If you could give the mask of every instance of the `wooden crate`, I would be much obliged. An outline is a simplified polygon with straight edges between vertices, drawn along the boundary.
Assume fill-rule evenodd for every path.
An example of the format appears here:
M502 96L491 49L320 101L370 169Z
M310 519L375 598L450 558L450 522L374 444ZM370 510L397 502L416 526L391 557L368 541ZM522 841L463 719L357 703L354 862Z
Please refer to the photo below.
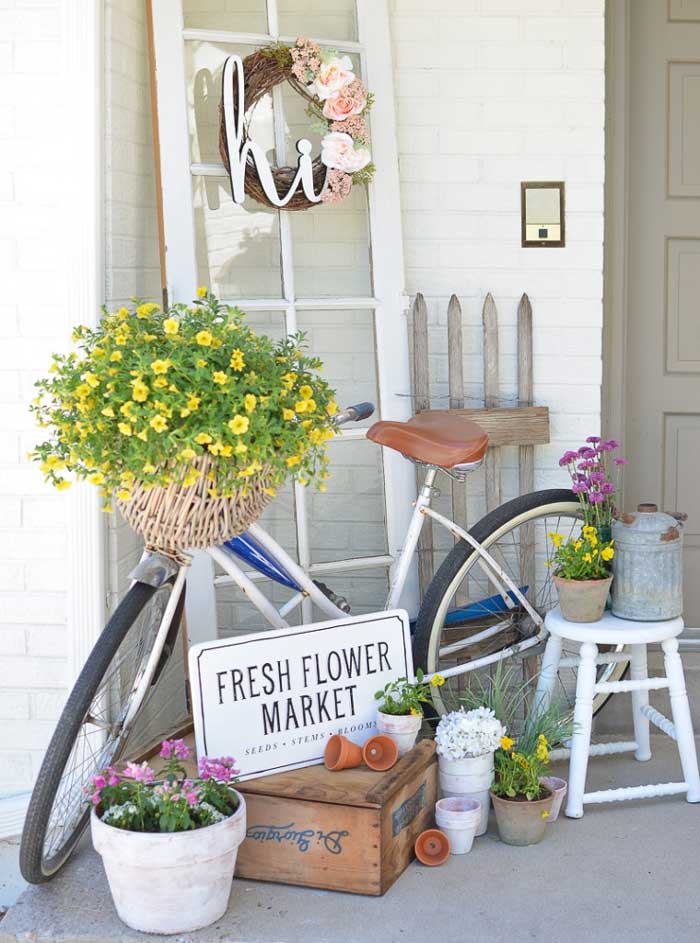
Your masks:
M434 823L434 804L437 799L437 766L433 741L422 741L387 773L375 773L365 767L333 773L318 766L239 783L237 787L244 794L247 805L247 837L238 851L236 875L240 877L378 896L384 894L403 872L414 857L413 843L420 832Z

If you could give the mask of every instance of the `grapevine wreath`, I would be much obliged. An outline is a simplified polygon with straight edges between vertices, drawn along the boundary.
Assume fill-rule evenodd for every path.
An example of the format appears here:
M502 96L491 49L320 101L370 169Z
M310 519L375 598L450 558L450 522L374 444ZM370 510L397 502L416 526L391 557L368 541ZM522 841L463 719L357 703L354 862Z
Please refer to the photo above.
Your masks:
M367 185L375 171L368 145L369 131L366 119L374 97L355 75L351 59L332 49L323 49L310 39L298 38L293 46L277 44L259 49L243 60L243 74L245 93L244 141L248 139L249 117L256 104L280 84L286 82L307 101L307 113L313 121L312 129L322 132L321 154L313 159L313 179L315 192L322 192L321 201L334 204L346 198L354 185ZM262 186L255 161L249 153L246 162L244 191L260 203L275 208ZM272 167L272 175L277 192L280 196L288 191L297 173L296 167ZM230 169L222 95L220 113L219 150L226 169ZM290 210L305 210L317 205L298 188L284 208ZM234 119L238 100L234 93ZM235 93L236 73L232 77Z

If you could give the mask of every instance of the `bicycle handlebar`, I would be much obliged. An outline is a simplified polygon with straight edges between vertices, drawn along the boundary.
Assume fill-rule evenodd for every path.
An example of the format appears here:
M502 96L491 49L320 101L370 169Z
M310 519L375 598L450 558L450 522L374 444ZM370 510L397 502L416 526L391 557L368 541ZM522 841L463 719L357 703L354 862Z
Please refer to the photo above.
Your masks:
M350 422L357 422L370 417L375 412L375 405L370 402L365 402L356 404L347 407L339 413L335 421L339 425Z

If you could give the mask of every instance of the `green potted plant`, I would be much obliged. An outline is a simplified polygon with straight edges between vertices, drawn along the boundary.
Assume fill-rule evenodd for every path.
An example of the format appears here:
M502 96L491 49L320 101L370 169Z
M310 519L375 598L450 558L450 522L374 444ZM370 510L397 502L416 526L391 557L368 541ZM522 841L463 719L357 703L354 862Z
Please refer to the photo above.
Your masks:
M569 621L583 623L599 621L603 614L613 577L608 567L614 555L613 541L599 542L596 527L584 524L580 537L571 537L565 541L562 535L556 532L548 534L556 550L550 563L554 568L554 581L557 587L562 616Z
M542 777L546 775L549 761L549 744L545 735L540 732L534 745L526 739L519 745L507 736L503 738L499 749L495 755L495 779L491 793L501 840L508 844L521 846L535 844L543 839L554 799L553 792L542 783Z
M334 435L335 394L318 374L321 362L303 353L303 334L274 341L251 331L239 309L223 305L203 287L192 305L176 304L165 311L151 302L105 314L97 329L77 328L73 335L77 350L55 356L47 378L40 380L34 407L40 424L52 432L32 453L48 480L61 490L70 486L71 478L84 479L100 488L108 512L113 508L113 495L128 522L155 548L208 547L238 534L253 522L289 475L302 484L314 481L323 489L327 473L326 442Z
M375 699L380 702L377 714L377 728L379 732L390 736L397 744L400 756L405 755L415 744L424 716L423 704L430 702L430 685L424 682L424 672L418 668L414 681L410 682L405 676L387 684L383 689L375 693ZM445 683L441 675L433 675L431 682L432 686L439 686Z
M246 834L246 806L242 795L233 788L237 772L233 758L200 758L198 778L188 778L184 764L190 752L183 740L165 740L159 753L166 763L157 775L146 763L128 763L122 772L110 767L94 777L86 800L92 803L91 830L94 847L101 856L118 916L129 926L142 932L169 934L189 932L207 926L220 918L227 908L238 849Z

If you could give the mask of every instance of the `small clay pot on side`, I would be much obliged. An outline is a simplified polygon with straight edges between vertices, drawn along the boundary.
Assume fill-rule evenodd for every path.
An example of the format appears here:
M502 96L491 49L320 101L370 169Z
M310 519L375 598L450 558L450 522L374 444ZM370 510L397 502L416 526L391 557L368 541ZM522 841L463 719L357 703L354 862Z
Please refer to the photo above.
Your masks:
M418 860L423 864L429 866L437 866L442 864L446 861L450 854L450 842L445 833L438 829L430 829L421 833L417 838L415 842L414 849Z
M363 758L366 765L371 769L377 771L384 771L388 770L394 766L398 760L399 754L398 746L392 738L388 736L379 734L372 737L366 742L363 748Z
M362 748L342 735L334 735L329 739L324 752L324 764L329 771L339 771L345 769L355 768L361 765L363 761Z
M554 581L557 587L561 612L565 620L577 623L591 623L599 621L603 616L613 576L599 580L570 580L554 575Z
M547 796L538 800L528 801L524 799L508 799L491 793L501 841L507 844L517 846L525 846L540 843L545 835L555 796L544 786Z
M546 776L541 778L540 782L553 793L553 798L554 796L549 818L546 820L550 823L556 821L559 815L567 790L567 781L561 778L553 776Z

